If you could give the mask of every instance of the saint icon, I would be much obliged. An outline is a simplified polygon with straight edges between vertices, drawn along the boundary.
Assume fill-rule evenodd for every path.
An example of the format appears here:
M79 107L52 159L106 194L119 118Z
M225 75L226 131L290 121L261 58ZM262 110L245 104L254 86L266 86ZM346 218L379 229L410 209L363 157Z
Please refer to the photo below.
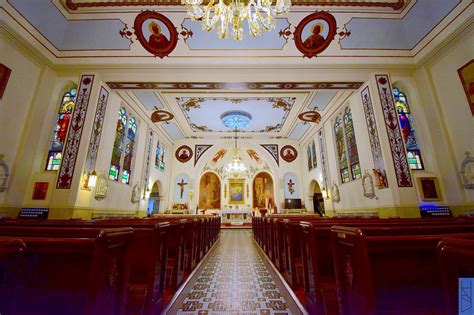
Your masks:
M316 23L312 26L311 31L311 35L304 41L303 45L308 49L312 50L316 49L324 44L325 40L325 39L321 34L321 33L323 29L323 25L320 23Z
M166 36L162 34L161 28L155 21L151 21L148 27L151 33L150 37L149 38L149 43L152 48L157 49L162 49L166 48L169 44L169 41L167 37L166 39Z

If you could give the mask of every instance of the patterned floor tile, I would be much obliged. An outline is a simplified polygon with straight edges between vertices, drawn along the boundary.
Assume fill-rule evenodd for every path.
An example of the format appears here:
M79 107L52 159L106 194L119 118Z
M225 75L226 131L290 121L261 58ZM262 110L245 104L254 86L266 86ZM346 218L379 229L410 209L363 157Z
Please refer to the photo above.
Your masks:
M221 239L185 287L180 295L171 306L167 314L250 314L255 315L302 314L296 303L274 271L270 271L269 266L260 250L254 242L250 230L222 230Z

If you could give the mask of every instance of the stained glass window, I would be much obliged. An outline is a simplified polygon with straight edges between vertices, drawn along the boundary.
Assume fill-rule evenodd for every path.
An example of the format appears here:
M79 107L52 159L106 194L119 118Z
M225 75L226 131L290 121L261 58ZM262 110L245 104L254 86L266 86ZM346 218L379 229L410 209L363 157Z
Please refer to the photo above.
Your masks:
M115 139L112 154L111 163L109 171L109 179L116 181L119 181L119 177L122 183L129 184L131 175L132 160L134 152L134 148L136 139L137 127L136 119L132 116L129 120L126 110L124 108L120 108L117 122Z
M349 182L350 180L348 164L344 139L344 133L342 121L341 117L337 116L335 121L334 128L335 135L336 139L336 144L338 161L341 179L343 183Z
M159 167L160 171L164 172L165 168L166 159L165 161L166 153L166 149L164 145L163 146L162 144L161 149L160 165Z
M62 158L64 146L66 139L67 134L69 127L72 114L74 109L77 92L77 88L73 87L64 94L61 100L56 120L56 122L52 136L49 150L47 159L46 170L51 171L59 170Z
M121 181L122 183L129 184L131 172L132 163L132 159L133 155L137 129L136 119L133 117L131 117L128 122L128 128L126 141L125 148L125 153L122 172Z
M345 111L344 116L344 126L347 149L350 165L352 179L357 179L362 177L356 140L351 110L348 106Z
M405 94L397 88L395 86L393 90L396 108L399 118L399 123L409 162L410 168L416 170L423 170L424 168L415 132L415 127L413 119L407 98Z
M317 163L316 148L315 142L313 139L312 146L312 154L313 164L313 168L316 168L317 167Z

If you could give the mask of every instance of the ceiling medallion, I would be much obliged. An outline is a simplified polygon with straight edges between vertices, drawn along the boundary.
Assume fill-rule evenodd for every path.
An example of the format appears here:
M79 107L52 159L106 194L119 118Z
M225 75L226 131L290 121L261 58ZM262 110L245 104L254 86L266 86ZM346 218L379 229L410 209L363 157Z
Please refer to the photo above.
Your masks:
M229 24L231 24L232 36L233 40L242 40L243 36L243 22L247 20L249 33L254 37L262 35L262 30L269 31L275 28L276 24L275 17L287 13L291 4L291 0L277 0L274 6L271 0L218 0L217 4L214 0L207 1L199 0L182 0L181 3L186 5L188 9L188 14L192 20L202 22L202 26L203 30L210 32L216 29L220 39L228 38L229 34Z
M232 111L228 111L223 113L220 117L224 125L225 126L229 128L238 129L242 129L248 126L248 125L252 119L252 115L247 112L238 110L234 110Z
M167 111L161 110L157 110L153 112L151 116L151 121L154 123L162 122L166 122L172 120L174 117L175 116L171 113Z
M184 163L188 162L192 157L193 156L193 152L191 148L190 147L186 145L182 145L176 150L175 155L176 158L179 162Z
M300 113L298 116L299 119L305 122L315 123L319 123L321 119L321 115L316 111L314 110L312 111L308 111Z

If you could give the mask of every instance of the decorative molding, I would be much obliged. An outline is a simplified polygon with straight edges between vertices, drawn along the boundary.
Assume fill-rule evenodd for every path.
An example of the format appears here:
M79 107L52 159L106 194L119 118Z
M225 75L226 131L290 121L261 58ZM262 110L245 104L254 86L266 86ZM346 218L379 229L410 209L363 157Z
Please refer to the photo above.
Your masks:
M94 119L93 127L89 143L85 166L83 174L83 178L84 184L82 188L85 189L87 186L89 176L95 169L98 152L103 124L104 119L108 100L109 92L102 86L101 86L95 114Z
M2 154L0 154L0 169L4 170L3 171L3 173L0 177L0 192L2 192L6 191L8 184L8 180L10 175L9 168L5 161L4 160L4 155Z
M278 145L274 144L261 144L261 146L271 154L275 160L277 164L278 166L279 164L279 152Z
M396 111L391 87L388 75L376 75L375 77L377 84L386 128L394 165L397 181L399 187L413 187L413 185L410 171L403 141L399 126L398 115Z
M303 112L298 115L298 119L299 119L306 123L308 122L313 123L319 123L321 119L321 116L317 111L313 110L311 111L307 111Z
M321 162L322 172L324 184L324 187L328 190L329 183L327 173L326 156L325 145L324 141L323 128L321 128L318 132L318 136L320 152Z
M106 7L117 7L138 6L136 5L145 6L178 6L182 4L180 1L170 0L141 0L139 4L135 1L114 0L104 1L91 0L87 1L82 0L65 0L66 7L72 10L77 10L81 8ZM353 1L343 1L327 0L311 1L297 0L292 2L292 6L338 6L361 7L368 7L391 8L394 10L398 10L403 8L406 2L405 0L387 1L369 1L365 0Z
M461 171L460 171L462 179L463 184L466 189L474 189L474 158L470 156L470 152L465 152L466 156L461 165Z
M201 156L210 148L214 145L195 145L195 152L194 165L196 165Z
M94 75L82 75L76 101L75 108L72 115L71 122L66 142L62 161L58 177L56 188L59 189L70 189L71 187L73 177L83 129L84 123L85 120L94 78Z
M340 90L357 90L362 86L364 82L267 82L269 83L256 82L180 82L107 82L107 84L111 89L144 90L156 89L159 90L222 90L230 91L263 90L312 90L316 89L323 90L331 89Z
M376 179L376 186L380 189L384 188L388 188L388 184L386 172L378 133L377 128L373 107L370 91L368 85L361 93L362 101L367 125L368 129L369 139L371 149L374 165L373 172Z
M105 199L108 193L109 185L108 179L106 174L102 174L98 176L97 183L95 190L94 198L97 200L100 200Z
M153 112L151 116L151 120L153 123L162 122L166 122L172 120L174 117L175 116L171 113L167 111L163 110L157 110Z

